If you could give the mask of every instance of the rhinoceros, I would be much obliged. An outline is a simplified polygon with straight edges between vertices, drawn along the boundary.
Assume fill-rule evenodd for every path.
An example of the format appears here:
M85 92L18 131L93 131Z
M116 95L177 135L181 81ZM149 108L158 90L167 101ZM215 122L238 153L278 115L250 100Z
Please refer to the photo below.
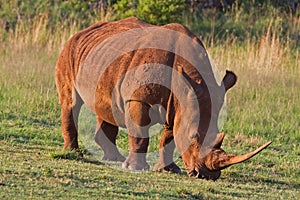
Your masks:
M185 26L175 23L159 26L148 24L134 17L112 22L99 22L75 34L67 43L60 54L56 67L56 83L61 107L62 135L64 139L64 150L78 150L78 134L77 127L80 108L84 103L97 117L97 130L95 134L95 141L103 149L104 155L103 160L121 161L123 168L134 170L148 170L149 166L146 159L149 141L149 127L158 123L163 124L163 130L159 146L159 159L153 170L164 170L180 174L181 170L174 162L173 157L174 149L177 148L181 156L189 176L194 177L215 180L220 176L222 170L231 165L242 162L252 157L268 146L271 142L267 143L250 153L240 156L226 153L221 147L224 137L224 133L220 133L218 126L218 119L220 111L224 103L225 93L237 82L237 76L231 71L227 71L223 79L218 81L203 43ZM127 158L123 157L116 145L116 139L118 132L118 127L128 128L129 152Z

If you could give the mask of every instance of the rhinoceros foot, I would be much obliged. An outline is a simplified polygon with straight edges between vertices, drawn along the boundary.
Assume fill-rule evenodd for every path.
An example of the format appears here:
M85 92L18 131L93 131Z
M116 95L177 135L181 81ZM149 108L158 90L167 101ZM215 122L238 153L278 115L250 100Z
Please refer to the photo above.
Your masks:
M125 157L124 157L119 153L117 154L105 154L102 159L102 160L107 161L112 161L121 162L125 161Z
M125 157L120 154L117 155L113 154L108 154L110 155L105 154L102 159L103 160L108 161L123 162L125 161Z
M165 171L174 173L179 174L181 173L181 171L180 167L179 167L173 162L170 164L166 166L165 165L163 162L159 162L156 164L155 165L153 169L156 171Z
M130 153L127 158L122 164L122 168L127 169L128 169L136 171L145 170L149 170L150 167L146 161L145 154L143 153Z
M77 156L83 158L84 157L82 152L79 150L77 150L75 151Z
M72 147L65 145L62 150L62 151L67 152L72 152L77 156L83 158L83 154L82 151L77 147L79 146L75 147Z

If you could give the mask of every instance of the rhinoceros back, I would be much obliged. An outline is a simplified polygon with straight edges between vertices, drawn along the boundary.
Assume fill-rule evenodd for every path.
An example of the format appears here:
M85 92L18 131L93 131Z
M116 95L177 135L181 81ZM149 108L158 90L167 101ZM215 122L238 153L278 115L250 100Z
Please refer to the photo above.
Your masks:
M171 24L160 27L147 24L133 17L127 19L93 26L83 31L79 38L74 53L75 65L78 69L75 78L75 86L82 99L89 108L95 112L95 108L96 104L102 104L107 107L103 110L108 111L112 104L112 93L119 88L117 102L115 103L121 114L124 112L124 102L130 100L126 86L121 88L125 75L134 68L148 64L149 69L149 62L146 57L152 57L151 62L153 67L159 65L163 65L175 69L179 66L184 67L187 73L191 72L192 67L187 66L195 66L200 73L211 74L211 67L205 50L201 42L188 29L181 25L177 24ZM146 70L143 67L144 75L136 72L133 74L148 77L148 80L158 80L154 78L160 73L155 74L153 70ZM188 63L177 63L176 55L187 59ZM167 73L164 78L160 76L161 82L171 81L171 75ZM165 54L158 54L153 52L155 50L168 52ZM114 62L125 55L125 59L118 63ZM103 76L105 81L99 82ZM143 50L143 55L137 53ZM141 95L139 100L144 100ZM106 73L106 71L114 71L110 73ZM136 85L137 81L131 83ZM130 54L127 58L125 54Z

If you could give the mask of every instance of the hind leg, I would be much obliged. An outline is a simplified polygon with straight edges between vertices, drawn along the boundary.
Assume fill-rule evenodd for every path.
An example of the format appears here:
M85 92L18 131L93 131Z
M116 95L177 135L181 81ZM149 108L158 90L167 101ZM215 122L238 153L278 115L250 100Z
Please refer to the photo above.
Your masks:
M56 66L56 85L59 97L59 102L61 106L62 133L64 140L64 145L63 150L71 150L75 149L78 150L78 138L77 125L79 112L83 102L76 90L75 87L73 75L74 75L73 66L70 65L69 59L70 54L68 44L61 53Z
M78 144L78 118L80 110L81 107L83 103L81 99L76 91L74 91L75 94L73 95L72 102L64 100L62 102L61 107L62 131L62 135L64 139L64 145L63 150L73 150L73 149L77 150L79 149Z
M115 161L119 161L123 162L125 159L120 153L116 145L116 139L118 132L118 127L110 124L98 118L98 127L99 127L95 135L95 140L97 144L101 147L104 152L104 155L103 160Z

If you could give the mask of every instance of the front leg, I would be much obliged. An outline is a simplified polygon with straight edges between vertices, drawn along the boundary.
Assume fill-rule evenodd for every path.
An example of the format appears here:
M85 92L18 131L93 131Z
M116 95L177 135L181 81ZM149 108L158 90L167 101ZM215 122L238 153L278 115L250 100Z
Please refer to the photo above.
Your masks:
M149 170L150 167L149 166L146 161L146 155L149 142L149 138L137 138L129 135L129 143L130 149L129 154L127 158L123 163L122 166L123 168L127 168L131 170Z
M61 104L62 110L61 108L62 129L62 135L64 139L64 145L63 150L74 150L78 153L79 157L84 155L80 152L78 145L78 119L80 110L83 103L77 91L73 90L73 94L72 92L71 94L72 90L66 90L66 89L61 92L64 93L60 95L61 100ZM69 92L68 96L64 95L68 92ZM71 95L71 98L67 98L70 97Z
M159 171L169 171L175 173L181 173L181 171L179 167L174 163L173 159L173 155L175 147L174 137L173 134L173 130L172 130L166 125L164 125L164 129L161 140L160 141L159 148L159 152L160 156L159 160L155 166L154 165L154 170Z
M136 101L130 101L128 103L125 115L125 121L129 136L129 155L123 163L122 167L127 168L133 170L148 170L149 166L146 161L146 155L149 143L149 127L151 123L151 120L149 116L149 111L150 107L146 104Z

